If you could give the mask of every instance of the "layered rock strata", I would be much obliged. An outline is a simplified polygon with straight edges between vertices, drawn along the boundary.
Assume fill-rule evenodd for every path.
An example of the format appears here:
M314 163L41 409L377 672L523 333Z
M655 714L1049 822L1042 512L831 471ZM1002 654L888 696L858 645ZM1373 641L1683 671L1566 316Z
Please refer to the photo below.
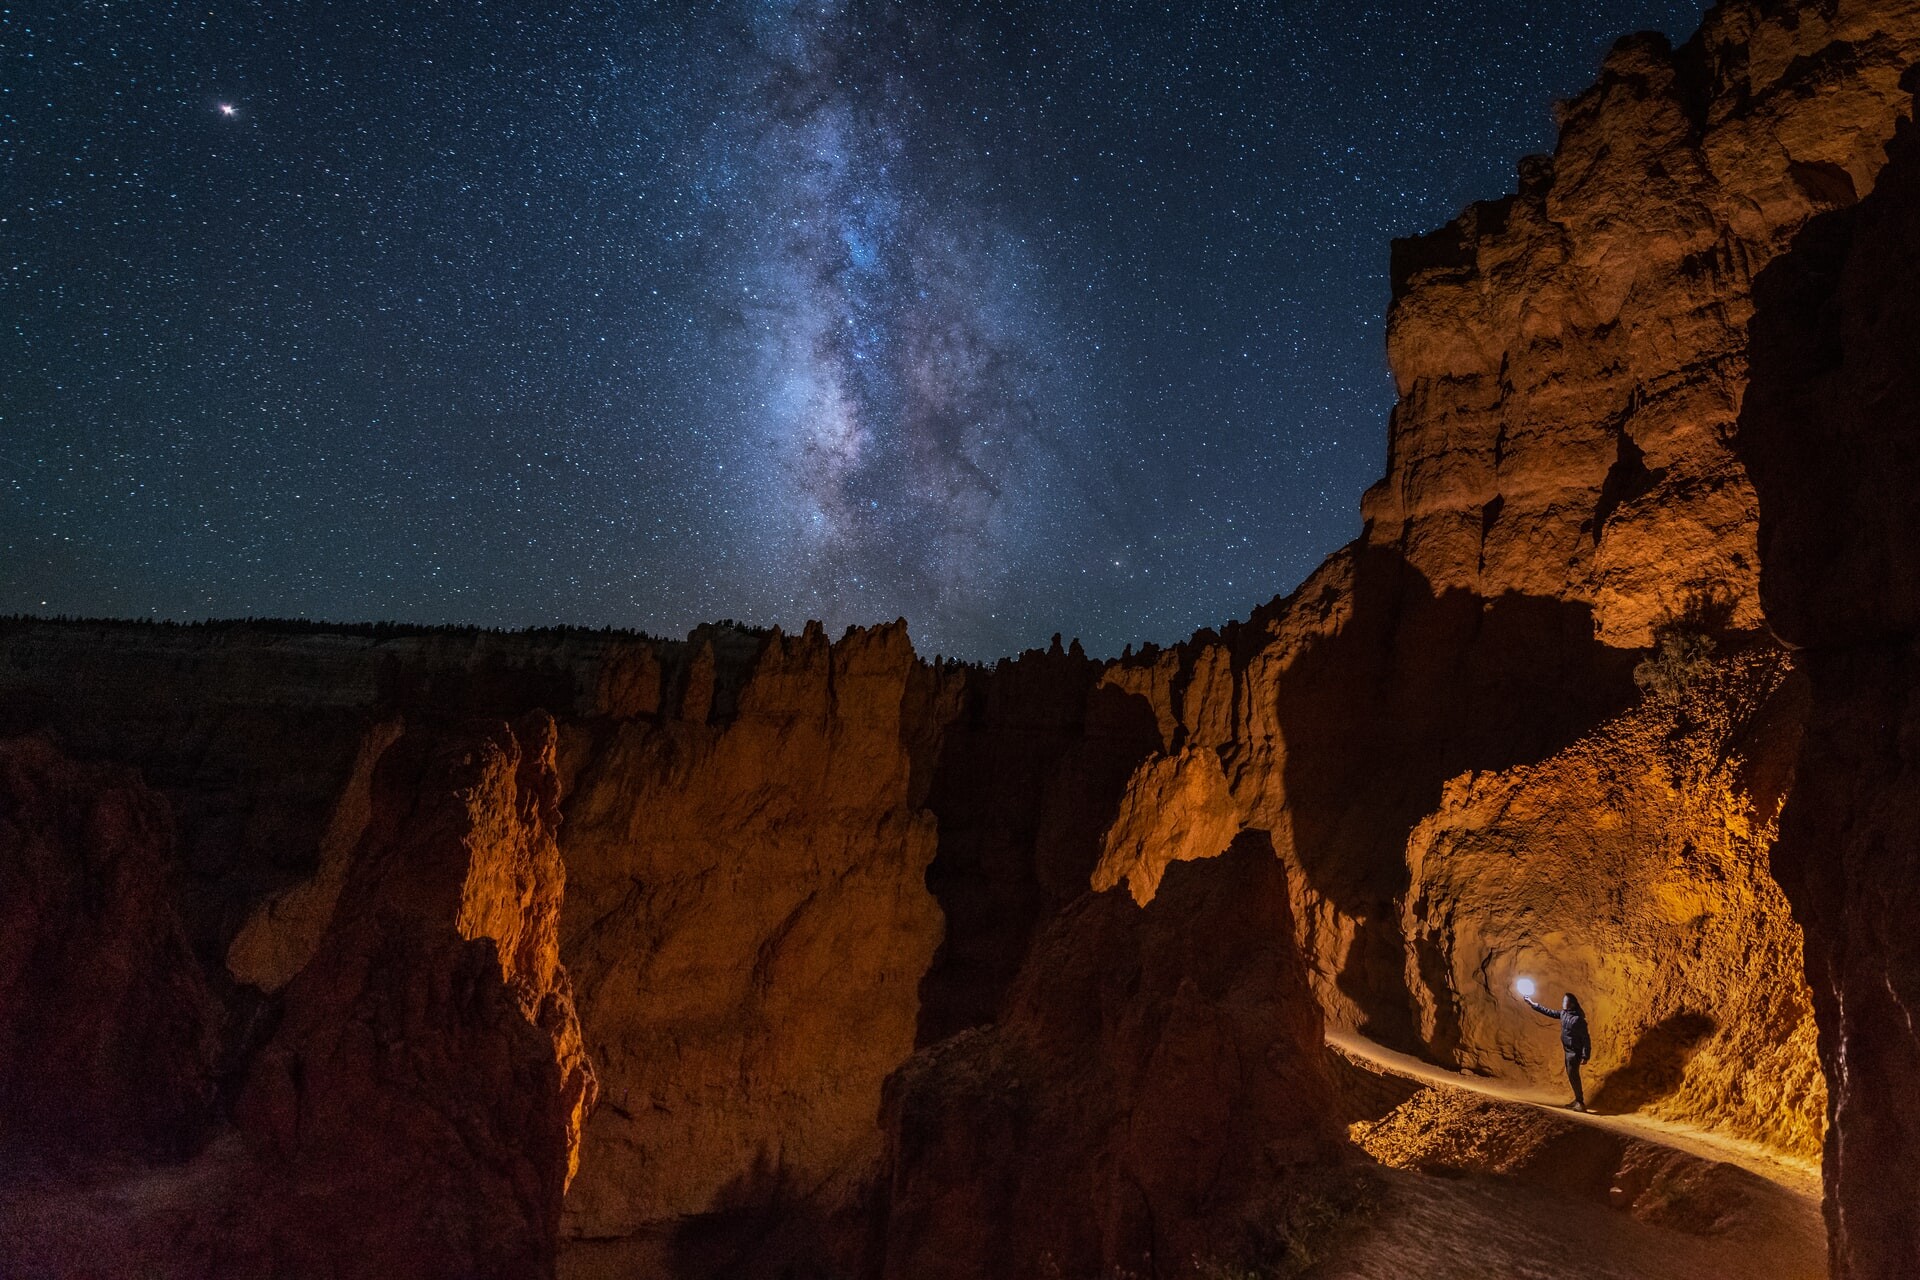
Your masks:
M1518 192L1474 207L1446 229L1395 245L1388 356L1400 395L1390 432L1388 473L1363 502L1368 545L1394 548L1439 592L1461 588L1488 600L1509 594L1581 604L1591 610L1596 638L1612 646L1643 647L1660 623L1704 605L1742 629L1760 624L1753 490L1728 444L1745 386L1752 279L1815 213L1849 203L1873 188L1895 120L1908 109L1899 78L1920 56L1920 7L1907 0L1835 0L1831 3L1723 3L1709 12L1698 34L1677 50L1656 34L1625 39L1607 57L1597 84L1562 107L1555 154L1523 162Z
M1501 970L1523 958L1551 983L1597 990L1606 1066L1622 1068L1619 1095L1801 1149L1819 1141L1821 1105L1798 970L1798 934L1763 869L1784 772L1799 731L1791 698L1752 724L1748 677L1719 685L1733 703L1684 723L1644 704L1629 677L1647 645L1677 630L1743 653L1761 626L1754 490L1730 444L1746 383L1753 279L1815 217L1870 192L1907 99L1898 80L1920 56L1920 5L1725 3L1677 50L1655 35L1626 39L1609 55L1597 85L1563 107L1556 153L1523 163L1519 190L1395 251L1388 354L1401 395L1390 426L1388 474L1364 499L1365 532L1288 599L1107 679L1132 679L1155 698L1163 745L1133 776L1104 850L1098 883L1126 881L1143 900L1168 861L1208 856L1241 829L1265 833L1291 868L1294 919L1331 1020L1440 1059L1522 1076L1550 1071ZM1726 987L1707 943L1751 950L1764 977Z
M568 1203L569 1233L595 1239L653 1235L682 1221L788 1203L844 1203L878 1159L880 1085L914 1049L920 985L942 936L942 915L924 883L936 850L936 819L925 807L932 756L951 685L915 659L903 625L827 640L816 626L799 637L767 637L743 678L732 713L723 720L690 695L676 715L623 717L570 723L562 756L568 776L563 833L569 876L563 942L606 1100L589 1123L583 1172Z

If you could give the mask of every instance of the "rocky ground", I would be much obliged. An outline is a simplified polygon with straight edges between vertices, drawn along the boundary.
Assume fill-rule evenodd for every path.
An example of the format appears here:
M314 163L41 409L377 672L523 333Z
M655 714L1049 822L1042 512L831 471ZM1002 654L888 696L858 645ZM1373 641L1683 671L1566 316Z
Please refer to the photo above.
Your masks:
M1828 1275L1817 1163L1714 1132L1642 1115L1575 1114L1561 1107L1565 1095L1442 1070L1346 1034L1329 1041L1340 1059L1355 1143L1385 1169L1372 1177L1366 1222L1350 1232L1331 1231L1321 1257L1299 1271L1315 1277L1567 1277L1579 1280L1709 1280L1734 1274L1764 1280L1820 1280Z

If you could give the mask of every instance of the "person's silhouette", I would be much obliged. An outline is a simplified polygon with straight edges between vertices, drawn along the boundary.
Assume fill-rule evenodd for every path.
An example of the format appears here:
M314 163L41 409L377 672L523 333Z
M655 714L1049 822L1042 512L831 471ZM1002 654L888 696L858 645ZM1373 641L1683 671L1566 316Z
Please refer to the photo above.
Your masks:
M1556 1012L1537 1003L1529 997L1522 997L1526 1004L1541 1015L1559 1021L1567 1076L1573 1092L1572 1110L1586 1112L1580 1068L1590 1058L1591 1042L1586 1017L1577 997L1570 992L1563 996L1562 1010Z

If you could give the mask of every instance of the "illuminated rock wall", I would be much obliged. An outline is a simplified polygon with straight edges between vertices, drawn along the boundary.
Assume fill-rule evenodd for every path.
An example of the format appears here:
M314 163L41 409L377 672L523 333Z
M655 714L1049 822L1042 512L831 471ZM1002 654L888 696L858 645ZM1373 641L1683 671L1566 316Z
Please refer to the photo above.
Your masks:
M1595 1053L1587 1074L1589 1100L1603 1113L1643 1109L1719 1128L1810 1157L1820 1152L1825 1101L1797 926L1767 864L1804 714L1804 683L1789 675L1785 654L1765 648L1702 667L1687 687L1649 699L1536 765L1456 777L1409 842L1410 886L1403 905L1409 983L1420 1015L1419 1034L1433 1056L1479 1074L1525 1077L1556 1092L1566 1089L1557 1029L1515 999L1514 979L1531 974L1543 984L1539 1001L1557 1009L1562 990L1576 991L1589 1013Z
M537 712L510 726L500 723L407 732L383 753L374 772L368 825L314 954L285 987L276 1030L249 1064L233 1113L256 1164L235 1207L236 1230L227 1265L272 1270L285 1263L338 1273L528 1276L550 1274L558 1243L561 1196L578 1160L581 1125L598 1092L557 945L565 876L554 836L559 816L553 721Z
M581 1175L569 1199L568 1232L585 1237L626 1236L681 1219L784 1200L841 1202L878 1159L880 1084L914 1049L921 983L943 934L942 914L924 882L936 848L936 818L923 806L948 683L915 659L903 626L850 634L831 646L816 627L798 638L771 637L752 659L724 718L703 698L665 699L676 714L580 721L567 730L564 842L569 881L562 935L605 1100L588 1125Z
M1597 84L1560 108L1561 133L1553 156L1524 161L1516 194L1474 206L1445 229L1395 245L1388 354L1400 395L1389 437L1389 472L1364 501L1368 544L1397 549L1437 593L1458 588L1492 600L1508 593L1590 606L1597 638L1611 646L1645 646L1660 623L1704 604L1742 629L1759 625L1754 491L1728 445L1745 383L1752 280L1811 216L1871 190L1895 119L1907 108L1899 77L1920 55L1920 7L1908 0L1836 0L1826 3L1716 5L1693 40L1673 50L1657 35L1625 39L1608 56Z
M1819 1144L1823 1113L1796 927L1765 866L1805 709L1761 636L1755 491L1730 443L1745 390L1753 279L1817 216L1872 190L1908 96L1898 81L1920 56L1920 5L1721 4L1686 46L1633 36L1610 53L1598 84L1563 107L1556 153L1522 163L1519 191L1395 249L1388 352L1400 393L1390 429L1388 474L1364 499L1365 533L1286 600L1106 678L1133 680L1159 700L1162 746L1132 777L1096 883L1126 881L1143 900L1168 862L1206 856L1239 829L1263 832L1290 867L1295 924L1331 1021L1440 1059L1546 1083L1553 1075L1551 1032L1506 999L1510 966L1525 960L1555 991L1569 984L1590 992L1605 1095L1806 1151ZM1658 632L1669 627L1719 640L1723 661L1684 705L1642 698L1629 677Z

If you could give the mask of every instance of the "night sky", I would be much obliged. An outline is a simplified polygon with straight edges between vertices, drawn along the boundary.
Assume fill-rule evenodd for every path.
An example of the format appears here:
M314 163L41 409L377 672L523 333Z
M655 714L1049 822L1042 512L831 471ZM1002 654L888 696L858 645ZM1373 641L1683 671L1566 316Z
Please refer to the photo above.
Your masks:
M626 626L677 636L704 619L839 626L908 616L919 650L980 659L1075 634L1097 655L1223 622L1292 587L1358 528L1358 495L1382 470L1390 388L1382 352L1388 243L1510 189L1516 158L1552 145L1550 103L1589 84L1611 39L1642 27L1688 35L1701 6L1660 0L1238 4L746 3L499 5L62 3L7 7L0 19L0 612Z

